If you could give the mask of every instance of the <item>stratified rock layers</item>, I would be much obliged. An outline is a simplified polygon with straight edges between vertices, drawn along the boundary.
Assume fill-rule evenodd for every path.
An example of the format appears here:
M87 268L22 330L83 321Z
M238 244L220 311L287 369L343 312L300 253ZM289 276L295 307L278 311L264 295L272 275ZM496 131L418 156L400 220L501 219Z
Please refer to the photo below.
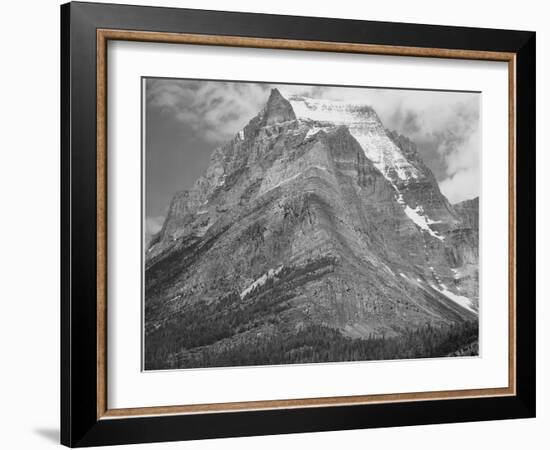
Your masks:
M454 208L441 193L431 172L421 161L411 140L385 130L373 109L291 97L290 102L274 88L264 109L230 142L213 152L209 167L191 190L174 195L162 230L153 238L146 254L145 287L145 368L169 368L235 364L235 360L225 356L251 347L248 363L262 363L261 354L255 360L253 347L272 349L258 340L292 339L314 326L332 330L347 341L397 337L418 329L442 329L477 320L478 296L478 201L467 201ZM306 350L312 343L286 351L283 363L335 359L327 354ZM307 102L315 108L325 108L322 114L308 114Z

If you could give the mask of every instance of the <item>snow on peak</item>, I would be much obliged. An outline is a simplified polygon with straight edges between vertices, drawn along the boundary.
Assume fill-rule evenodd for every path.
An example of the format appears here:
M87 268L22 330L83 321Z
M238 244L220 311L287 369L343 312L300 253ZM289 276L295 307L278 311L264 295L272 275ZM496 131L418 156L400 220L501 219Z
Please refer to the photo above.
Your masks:
M363 104L352 104L340 101L310 98L302 96L290 95L288 99L298 119L311 120L321 122L329 122L335 125L343 125L347 126L351 134L359 143L365 154L386 178L390 179L396 175L402 181L419 178L419 172L403 155L401 151L393 141L388 136L376 113L370 106Z
M337 124L346 124L356 122L362 117L363 122L371 116L373 120L378 120L374 111L369 105L353 104L334 100L318 99L295 95L292 95L287 98L292 107L297 118L308 119L321 122L331 122Z
M421 206L411 207L406 203L396 183L405 184L422 176L417 168L409 162L400 149L388 135L376 113L370 106L363 104L352 104L347 102L323 99L317 99L296 95L286 96L290 103L297 118L305 121L310 120L324 124L328 123L339 126L343 125L347 127L354 138L358 141L365 155L391 184L396 192L396 199L403 208L405 213L416 225L436 239L445 240L442 236L435 231L429 226L438 222L430 219L425 213ZM312 126L305 137L308 138L326 127Z

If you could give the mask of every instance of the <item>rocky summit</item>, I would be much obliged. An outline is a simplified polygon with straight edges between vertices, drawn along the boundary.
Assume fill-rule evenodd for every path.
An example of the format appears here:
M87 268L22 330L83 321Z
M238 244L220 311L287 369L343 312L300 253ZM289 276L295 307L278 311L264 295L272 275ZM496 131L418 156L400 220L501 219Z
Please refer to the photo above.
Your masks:
M422 161L412 141L384 128L375 110L368 106L286 95L273 88L265 107L229 142L213 152L209 166L190 191L179 192L172 199L162 229L151 239L145 255L145 369L159 369L449 356L477 352L478 286L478 199L451 205L441 192L432 173Z

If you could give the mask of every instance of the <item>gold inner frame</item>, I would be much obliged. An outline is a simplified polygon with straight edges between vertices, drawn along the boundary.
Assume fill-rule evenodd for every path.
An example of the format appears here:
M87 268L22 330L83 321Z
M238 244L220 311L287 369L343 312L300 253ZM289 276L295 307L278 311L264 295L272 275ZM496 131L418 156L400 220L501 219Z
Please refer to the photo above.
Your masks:
M150 416L154 415L212 413L256 410L335 406L429 400L441 400L480 397L512 396L516 394L516 207L516 173L515 169L516 149L515 137L516 121L515 99L516 95L516 53L396 46L316 41L307 41L231 36L167 33L108 29L97 29L97 233L97 420L134 416ZM508 63L508 82L509 109L508 132L509 136L508 155L509 226L508 235L509 257L509 323L508 387L497 388L384 394L239 402L109 409L107 402L107 216L107 45L108 40L114 40L259 48L371 54L399 56L499 61Z

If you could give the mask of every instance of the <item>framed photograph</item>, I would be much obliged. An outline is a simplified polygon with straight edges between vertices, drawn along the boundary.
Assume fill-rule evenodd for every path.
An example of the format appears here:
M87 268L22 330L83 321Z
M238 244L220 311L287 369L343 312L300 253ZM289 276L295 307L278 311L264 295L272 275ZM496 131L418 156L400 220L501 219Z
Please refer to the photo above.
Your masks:
M535 33L531 32L70 2L61 7L62 160L61 441L70 447L535 417Z

